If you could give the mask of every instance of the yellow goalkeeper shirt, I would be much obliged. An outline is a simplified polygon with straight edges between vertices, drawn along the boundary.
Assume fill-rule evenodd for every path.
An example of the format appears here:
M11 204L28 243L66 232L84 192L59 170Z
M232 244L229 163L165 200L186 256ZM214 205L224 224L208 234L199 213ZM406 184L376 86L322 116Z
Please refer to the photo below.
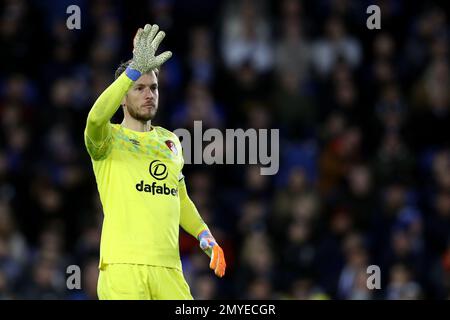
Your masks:
M162 266L181 269L181 263L179 253L179 225L194 237L207 228L194 205L188 196L182 170L184 163L180 141L175 134L159 126L153 126L151 131L140 132L125 128L118 124L111 124L109 120L118 108L121 100L134 82L124 73L100 95L89 114L84 134L86 147L91 159L104 214L100 251L100 269L104 264L117 263L126 263Z

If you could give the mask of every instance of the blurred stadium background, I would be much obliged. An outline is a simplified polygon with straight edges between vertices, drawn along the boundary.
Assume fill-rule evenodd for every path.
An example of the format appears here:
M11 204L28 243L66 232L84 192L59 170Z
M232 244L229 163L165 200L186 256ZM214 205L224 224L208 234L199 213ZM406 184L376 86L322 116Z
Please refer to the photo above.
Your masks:
M280 170L276 176L260 176L258 166L230 165L185 165L189 193L226 252L229 268L223 281L215 278L195 240L182 232L180 247L185 274L195 299L450 299L450 208L449 17L442 2L394 0L376 1L322 0L311 1L201 0L178 1L168 0L142 1L83 0L41 1L5 0L1 2L0 27L0 299L96 299L97 265L102 213L90 160L83 143L83 132L88 111L97 97L112 81L117 64L131 57L132 39L137 28L146 23L157 23L167 34L162 50L172 50L175 56L164 66L160 76L160 107L156 123L170 129L193 127L193 120L202 120L204 128L280 128ZM82 290L66 290L66 267L75 263L82 269ZM382 290L366 289L366 266L373 264L380 265ZM81 30L66 29L66 8L74 3L81 8ZM367 7L373 3L381 6L381 30L366 29Z

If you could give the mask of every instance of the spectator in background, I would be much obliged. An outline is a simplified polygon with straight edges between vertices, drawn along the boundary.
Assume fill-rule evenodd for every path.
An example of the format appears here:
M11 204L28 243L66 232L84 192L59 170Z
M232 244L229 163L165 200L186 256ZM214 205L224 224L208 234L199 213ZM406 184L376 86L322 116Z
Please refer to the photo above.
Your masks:
M261 170L261 166L257 165L251 165L246 168L244 177L245 189L246 192L250 198L253 197L258 198L262 200L267 198L270 194L272 190L268 176L260 174Z
M376 207L376 193L372 173L369 166L362 164L356 164L350 168L346 178L345 185L337 200L332 206L336 208L343 208L347 211L354 223L355 229L362 232L369 232L373 224L374 216L377 212Z
M77 290L72 290L68 292L68 299L75 300L98 300L97 293L97 284L99 272L98 267L98 262L99 262L97 258L89 258L86 262L82 267L83 272L81 279L82 280L81 287L81 291Z
M407 110L399 91L398 87L394 83L390 83L385 86L380 94L381 98L379 100L376 104L375 110L377 117L377 126L381 131L386 133L389 132L403 133L404 128L407 116Z
M23 0L18 1L7 1L2 3L2 7L0 19L0 44L3 49L0 54L0 63L2 72L8 73L17 72L26 72L30 74L35 74L39 67L39 62L41 62L45 51L40 52L32 49L37 47L41 44L40 40L44 30L40 29L39 14L34 5L29 4Z
M99 252L98 253L100 243L101 225L93 223L86 226L83 231L76 244L74 251L74 255L75 261L79 262L84 261L91 256L98 256Z
M161 30L167 30L170 35L171 31L174 25L173 11L174 7L174 0L158 0L154 1L147 2L148 6L148 10L147 14L153 18L152 21L159 26L160 26Z
M216 282L210 277L205 274L200 274L202 275L197 276L195 280L193 281L194 285L192 289L193 294L196 298L198 300L212 300L217 299L217 294L218 296Z
M318 225L318 207L317 200L310 195L306 195L294 200L295 205L289 222L286 226L285 236L279 241L284 244L278 248L280 258L282 263L283 277L282 277L284 288L288 289L289 285L297 278L299 274L306 276L316 276L316 270L317 246L315 236L319 230Z
M414 180L415 168L415 159L402 140L398 133L393 132L389 132L384 135L377 153L373 161L373 166L376 178L378 184L385 185L394 179L401 179L406 182Z
M274 58L274 66L276 75L279 79L287 72L291 72L293 77L298 78L298 84L303 84L308 80L310 75L311 55L311 46L309 42L305 37L303 16L301 16L301 2L294 0L284 0L281 5L282 15L280 20L282 21L279 40L276 44Z
M416 84L417 88L416 92L423 94L422 98L417 97L415 102L418 106L415 112L414 124L411 129L414 130L412 136L414 140L416 147L420 150L427 148L439 146L449 146L447 137L450 135L450 124L449 91L450 83L448 58L447 60L440 58L430 63L421 81Z
M431 171L433 185L438 188L449 191L450 187L450 149L442 149L436 153L433 159Z
M428 242L428 247L432 254L441 255L445 250L450 239L450 191L440 190L435 195L433 199L432 206L432 210L428 218L426 229Z
M356 127L352 127L347 129L346 129L336 137L332 138L323 149L322 153L319 160L320 170L319 188L325 198L333 195L348 172L348 171L352 164L361 160L361 131Z
M269 98L273 80L271 74L273 67L274 44L271 40L271 26L267 17L268 13L267 2L251 0L242 1L230 0L225 3L221 26L221 36L219 40L220 51L224 66L222 81L227 84L227 91L222 93L221 99L227 107L229 122L235 126L242 126L244 116L249 104L253 104L256 101L263 101Z
M393 231L391 238L391 246L385 255L384 265L389 268L398 263L405 264L418 277L423 276L424 255L421 237L413 235L411 230L403 230L399 228L399 229Z
M242 213L240 218L238 222L238 229L240 233L244 237L255 232L260 231L265 229L267 224L267 216L268 212L264 203L262 199L255 197L253 197L246 200L242 205Z
M310 278L301 278L294 281L292 285L291 294L287 297L288 299L303 300L328 300L331 298L327 295L326 295L322 289L314 283L314 280Z
M365 268L360 268L357 272L355 276L352 288L348 297L348 299L353 300L371 300L375 299L374 295L373 290L369 289L367 283L368 276L367 271Z
M65 287L65 280L62 273L57 270L52 262L46 259L42 259L35 261L33 267L30 271L30 278L25 280L26 282L25 286L19 290L23 293L19 296L23 299L48 300L63 299L66 297L64 293Z
M386 299L393 300L417 300L421 298L422 294L422 290L419 284L416 282L414 280L409 269L405 265L399 264L395 264L390 270L390 280L388 286L386 295Z
M448 300L450 297L450 241L448 241L447 248L445 252L442 256L441 258L440 265L442 269L442 273L441 274L442 278L434 280L438 281L439 289L435 291L442 294L437 296L440 297L445 298Z
M275 296L273 292L273 288L271 282L267 278L263 277L256 277L255 279L251 280L247 288L247 294L244 299L255 300L271 300L275 299Z
M429 284L430 291L433 292L433 298L442 299L450 292L450 206L450 196L448 191L443 190L438 192L432 202L431 213L426 222L425 231L426 247L429 251L427 256L429 261L430 271L426 278Z
M357 124L364 126L366 120L365 120L363 115L364 111L361 107L358 102L358 93L355 85L351 79L346 79L343 81L336 79L334 89L334 109L341 113L348 119L349 123L356 125Z
M274 213L272 216L275 222L274 224L275 226L282 225L289 219L290 214L292 211L293 203L291 200L296 197L299 197L312 191L312 187L308 181L305 171L301 166L295 166L289 171L289 175L287 181L286 186L277 190L276 193L274 203Z
M363 240L359 234L351 233L345 237L343 244L343 250L346 262L339 276L337 295L339 299L365 299L369 298L368 292L361 291L360 279L360 275L362 272L366 272L366 269L369 264L367 251L364 245Z
M218 128L222 127L225 121L224 116L221 112L220 108L214 99L213 95L209 88L203 84L198 82L192 82L187 86L186 95L186 99L173 114L171 120L173 128L187 128L193 131L194 121L202 121L203 130L210 128Z
M401 59L396 53L396 45L392 35L388 33L381 33L374 38L372 51L373 59L371 62L372 74L371 81L371 91L377 93L390 83L392 83L399 80L399 70L402 63ZM374 98L376 96L371 94Z
M261 293L260 288L266 296L272 292L272 284L278 279L276 279L274 254L271 247L268 236L264 230L259 230L246 234L242 247L240 260L241 264L238 267L240 271L238 276L240 280L237 295L242 298L251 298L246 294L253 293ZM265 279L269 282L263 281L264 285L260 287L259 284L252 290L249 291L250 286L255 286L255 279Z
M388 33L381 33L376 36L373 45L373 53L375 57L375 61L379 60L391 62L395 62L395 55L396 45L392 36Z
M64 231L59 223L54 223L46 226L40 234L40 245L32 250L30 259L29 270L24 275L19 284L18 289L23 299L62 299L66 298L66 269L69 263L64 250L64 238L63 240Z
M0 268L0 300L11 300L15 298L15 297L11 292L10 286L9 285L9 281L7 277Z
M298 74L290 70L286 70L278 76L278 80L276 85L276 89L272 95L275 119L281 128L281 133L284 136L300 139L314 136L316 129L318 114L316 106L311 99L306 96L302 95L300 90L301 80Z
M348 34L345 28L343 21L337 17L331 16L325 23L324 37L318 40L313 44L312 55L312 62L315 70L320 76L325 77L330 74L335 64L341 59L347 63L353 68L357 68L361 61L361 46L358 40Z
M216 60L214 55L210 33L206 27L197 27L192 30L190 34L190 52L187 61L190 77L193 81L201 83L207 86L213 85L216 77Z
M20 277L26 264L28 256L28 249L24 238L18 230L14 221L13 213L11 207L6 203L0 202L0 248L1 246L0 255L0 270L5 277L5 287L7 285L13 287Z
M427 64L430 54L430 42L434 37L445 35L448 29L448 24L446 25L447 18L443 10L435 6L431 6L431 7L421 11L412 23L411 32L409 34L408 40L405 46L405 56L407 60L409 79L413 79L415 73L422 71L423 66Z
M226 67L233 70L238 70L239 67L246 63L259 74L269 71L273 64L273 56L270 29L266 15L266 4L262 1L247 0L243 1L229 1L223 21L222 50L222 54Z

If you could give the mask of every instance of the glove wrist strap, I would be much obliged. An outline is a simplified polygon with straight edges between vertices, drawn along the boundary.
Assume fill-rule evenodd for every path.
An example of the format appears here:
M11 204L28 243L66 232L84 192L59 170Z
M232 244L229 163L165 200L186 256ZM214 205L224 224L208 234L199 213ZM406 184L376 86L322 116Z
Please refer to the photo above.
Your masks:
M129 66L128 66L125 71L126 74L130 79L134 81L138 80L142 73L135 69L133 69Z
M212 237L212 236L209 230L203 230L203 231L199 233L197 239L199 240L206 237Z

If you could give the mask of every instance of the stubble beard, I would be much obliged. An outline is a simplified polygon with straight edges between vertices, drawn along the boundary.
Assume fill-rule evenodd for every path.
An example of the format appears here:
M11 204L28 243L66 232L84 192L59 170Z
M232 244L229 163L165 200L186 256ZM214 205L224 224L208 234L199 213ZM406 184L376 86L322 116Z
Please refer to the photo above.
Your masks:
M148 112L143 113L139 112L139 109L137 110L133 108L128 108L128 112L133 119L143 122L146 122L154 119L156 115L158 107L155 104L155 107L153 108Z

